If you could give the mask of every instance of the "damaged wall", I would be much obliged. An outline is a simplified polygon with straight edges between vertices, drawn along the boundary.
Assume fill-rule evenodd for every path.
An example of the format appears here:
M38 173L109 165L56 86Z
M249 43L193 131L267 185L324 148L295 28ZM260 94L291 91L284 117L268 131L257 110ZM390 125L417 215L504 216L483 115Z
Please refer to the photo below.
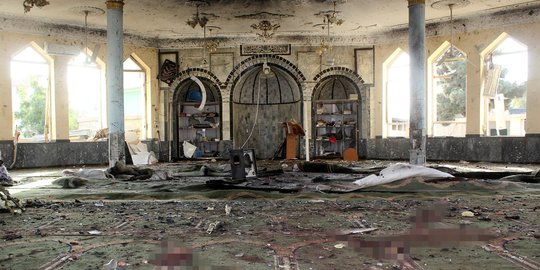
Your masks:
M0 97L0 121L2 125L0 132L0 141L13 141L13 118L12 95L10 73L10 61L13 56L33 42L40 48L44 48L44 43L74 46L83 50L84 42L77 34L73 35L67 31L63 31L56 36L46 35L31 35L18 33L0 32ZM51 139L57 141L69 140L68 126L67 66L72 56L59 56L52 56L50 61L52 102L52 121ZM131 56L148 67L146 77L146 116L147 138L157 138L155 125L158 121L158 113L154 108L159 108L159 96L157 80L157 49L146 47L137 47L126 44L124 50L124 60ZM88 44L89 49L98 44L102 47L97 57L101 61L106 62L106 43L98 41L102 40L98 35L95 39L91 38Z
M467 117L466 130L466 136L482 136L487 134L483 113L485 104L481 90L483 78L482 77L481 52L505 32L528 47L528 72L529 76L527 84L527 112L526 131L527 135L540 134L540 85L540 46L538 42L540 35L540 22L517 25L508 25L491 29L467 31L465 27L459 25L457 30L462 30L466 32L455 32L453 40L454 45L467 54L467 98L466 113ZM386 96L384 87L385 83L383 63L392 56L396 49L400 48L406 52L408 47L407 40L401 35L397 35L399 40L395 42L376 45L375 50L375 85L373 93L372 121L371 138L380 137L385 138L387 137ZM428 36L426 41L427 57L431 56L444 42L452 40L448 34L443 36ZM428 135L431 135L431 127L428 121ZM431 32L437 33L441 29L433 28Z
M454 138L428 138L426 150L427 152L427 159L433 161L476 161L493 162L516 163L540 163L540 137L476 137ZM403 138L377 138L375 139L368 139L366 145L366 158L371 159L409 160L409 139Z
M540 134L540 46L540 25L535 16L530 16L530 21L518 18L521 24L517 24L503 14L504 19L498 19L497 24L467 25L468 21L456 23L454 44L466 53L469 61L467 75L467 138L428 138L428 158L436 160L482 160L498 162L540 162L537 155L529 149L538 150L540 146L536 135ZM376 37L338 38L331 50L321 58L316 52L321 38L310 39L305 37L276 38L277 42L292 44L291 53L279 56L291 62L306 77L302 85L304 124L307 134L311 137L311 96L315 84L314 77L321 71L331 67L328 60L334 59L334 67L344 67L355 71L355 49L369 47L372 41L379 43L375 46L375 82L373 86L365 84L367 100L362 104L363 112L362 137L371 139L361 140L359 152L369 158L408 159L408 139L386 138L385 95L383 89L383 63L398 47L407 50L406 29L401 29ZM483 138L484 131L482 115L483 105L481 91L480 53L504 31L529 47L529 74L527 104L527 138ZM126 41L125 58L134 53L151 69L146 78L151 90L147 94L147 138L157 138L156 130L165 130L167 108L171 104L162 96L168 89L163 87L159 92L156 78L158 67L157 55L158 47L166 47L168 51L178 51L181 59L181 70L191 67L201 67L203 56L209 60L208 69L224 83L235 66L252 56L241 55L239 45L240 41L231 41L224 47L211 54L203 53L202 48L185 48L182 41L168 42L127 36ZM10 60L14 54L32 41L43 47L43 42L83 46L81 29L72 27L64 30L59 26L52 31L42 27L39 35L5 32L0 32L0 118L0 139L3 155L8 161L11 154L12 128L11 84L9 76ZM450 39L448 23L444 22L434 26L428 26L427 56L431 55L443 42ZM59 143L66 139L67 111L64 105L67 99L61 95L57 95L56 112L53 123L56 127L55 138ZM230 111L230 93L222 84L223 110L223 139L229 139L234 132L230 123L236 121ZM97 149L92 143L68 144L84 154L69 158L73 161L61 164L59 160L52 163L59 165L92 163L98 159L89 155L86 160L84 153L90 154ZM39 144L20 144L21 158L31 160L33 154L42 152L46 149L56 153L65 145L57 146L51 143L46 146ZM105 62L106 48L104 32L97 31L91 39L90 48L98 41L102 46L99 56ZM65 79L58 74L66 61L57 57L51 66L57 71L55 80L59 85ZM50 166L45 157L40 163L20 163L25 166ZM168 153L167 143L161 143L161 153ZM190 45L196 47L200 39Z

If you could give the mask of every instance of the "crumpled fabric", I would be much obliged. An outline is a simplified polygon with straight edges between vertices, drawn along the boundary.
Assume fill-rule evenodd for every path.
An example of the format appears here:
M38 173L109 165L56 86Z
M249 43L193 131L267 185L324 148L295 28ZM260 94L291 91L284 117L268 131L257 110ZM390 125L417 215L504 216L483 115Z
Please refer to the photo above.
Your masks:
M2 164L1 166L0 164L0 185L7 186L12 186L13 184L13 179L10 177L6 167Z
M454 177L453 175L434 169L422 166L417 165L405 164L396 164L384 169L377 175L373 174L363 178L355 181L354 183L362 188L386 184L396 181L418 176L429 178L439 178Z

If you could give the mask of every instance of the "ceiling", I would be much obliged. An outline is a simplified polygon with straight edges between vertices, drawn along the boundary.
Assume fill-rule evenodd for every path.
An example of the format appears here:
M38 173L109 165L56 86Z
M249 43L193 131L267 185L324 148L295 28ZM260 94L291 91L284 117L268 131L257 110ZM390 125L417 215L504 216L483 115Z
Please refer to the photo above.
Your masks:
M322 28L323 16L314 14L333 10L333 1L323 0L207 0L208 5L204 5L199 9L209 20L208 25L221 27L206 35L218 37L254 36L261 31L249 27L265 19L280 26L276 32L276 36L321 35L327 33ZM196 8L192 0L125 0L124 13L124 32L148 38L171 39L203 37L203 29L198 26L194 29L185 23L196 13ZM337 0L338 17L344 20L343 25L331 27L331 35L362 35L374 32L379 32L405 26L408 21L407 0ZM87 7L95 7L105 10L105 0L49 0L51 4L41 8L34 8L25 14L22 5L23 0L1 0L0 5L0 17L15 18L60 25L84 26L84 16L81 11ZM538 4L540 1L520 0L469 0L470 4L461 8L455 8L454 16L458 18L471 17L520 8L527 5ZM435 0L426 0L426 21L449 20L449 8L438 9L431 6ZM106 29L106 14L97 15L89 14L88 23L90 28L99 29Z

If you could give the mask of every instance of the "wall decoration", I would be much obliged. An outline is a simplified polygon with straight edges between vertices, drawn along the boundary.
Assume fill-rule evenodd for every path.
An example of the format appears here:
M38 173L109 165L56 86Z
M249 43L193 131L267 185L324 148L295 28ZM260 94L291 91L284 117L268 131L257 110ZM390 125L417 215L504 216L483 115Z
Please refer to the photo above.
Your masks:
M257 33L257 35L265 39L270 38L275 34L275 31L281 26L278 24L272 24L270 21L266 20L262 20L257 24L253 24L250 26L254 29L262 31L260 32L262 33Z
M321 58L316 52L312 51L297 51L297 59L298 67L305 76L308 81L311 81L321 70Z
M354 50L355 60L355 70L361 77L364 81L365 84L369 84L374 85L374 74L375 76L374 65L375 60L374 57L374 47L369 48L360 48Z
M174 80L178 74L179 70L179 59L178 52L175 51L171 52L159 52L158 56L159 66L159 72L157 77L160 81L160 87L167 88Z
M286 55L290 55L291 53L291 45L289 44L274 44L276 45L268 44L263 44L261 45L240 45L240 52L242 56L254 55L261 54L267 54Z
M230 52L231 53L210 53L210 71L222 82L226 81L227 77L234 67L234 53Z

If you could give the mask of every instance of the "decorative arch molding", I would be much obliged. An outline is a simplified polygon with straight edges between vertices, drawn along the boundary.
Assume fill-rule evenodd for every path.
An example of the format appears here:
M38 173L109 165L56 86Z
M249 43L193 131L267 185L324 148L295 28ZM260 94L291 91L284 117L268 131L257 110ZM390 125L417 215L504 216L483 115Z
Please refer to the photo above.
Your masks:
M221 86L222 84L217 77L211 72L205 69L199 68L189 68L185 70L181 72L180 72L176 78L170 86L170 92L174 93L175 91L182 82L188 79L192 76L198 77L200 78L204 78L210 81L216 85L217 86ZM223 97L224 97L223 93L218 93Z
M389 73L389 69L396 60L403 54L409 56L408 52L400 47L398 47L383 61L382 66L382 89L381 94L382 92L381 100L382 104L381 109L382 109L381 114L381 118L379 118L380 124L382 127L382 138L388 138L389 129L388 126L390 121L388 121L388 114L389 100L388 89Z
M12 53L10 59L12 59L21 52L27 48L30 47L36 51L39 55L41 55L48 64L51 65L54 63L54 58L46 52L44 48L43 48L35 42L31 41L32 42L27 43Z
M199 68L189 68L179 73L178 75L169 88L170 93L169 98L169 102L172 102L172 116L169 118L172 123L172 133L173 139L171 153L173 159L178 159L181 157L179 135L178 131L179 125L178 119L175 117L179 114L178 105L181 101L180 93L186 84L189 84L190 78L194 76L200 79L205 84L207 83L212 84L212 89L206 89L211 91L217 95L216 98L220 105L219 114L222 115L222 102L221 83L217 77L211 72L205 69ZM220 126L222 126L223 122L220 122ZM220 121L224 121L222 117Z
M459 47L452 43L447 40L441 43L441 44L432 54L428 56L426 69L427 71L427 136L437 136L434 126L437 124L437 111L438 107L436 90L436 84L434 81L434 76L438 70L436 68L437 64L436 62L442 57L451 49L455 50L461 54L465 57L464 61L467 62L467 53ZM467 84L465 81L465 93L467 96ZM465 69L465 75L467 75L467 71ZM449 136L455 136L454 134Z
M312 90L313 91L319 88L321 83L328 77L333 76L342 76L352 81L357 87L361 100L365 102L367 94L365 89L363 86L365 81L357 73L350 69L345 67L331 67L324 70L317 74L313 79L316 83ZM310 97L314 94L310 93Z
M500 136L499 130L503 128L498 128L496 124L491 123L489 115L490 99L494 102L493 93L486 93L487 89L491 89L494 85L498 88L497 84L489 84L488 81L496 81L488 79L497 77L496 73L492 73L493 69L488 68L489 64L487 63L493 63L492 57L498 47L508 40L511 40L516 43L515 46L520 47L528 52L529 46L516 37L505 32L503 32L480 52L480 66L481 82L482 86L480 91L482 99L480 113L480 133L486 136ZM531 121L526 121L530 116L531 103L528 102L524 112L525 118L524 131L519 133L507 126L507 135L512 136L525 136L529 127L531 126ZM525 81L525 96L529 95L529 88L530 72L527 72L529 75ZM524 60L527 71L529 68L529 60ZM506 119L499 122L506 122ZM495 134L491 132L496 132Z
M243 72L252 67L257 65L261 65L265 62L279 66L289 73L296 80L300 87L301 91L304 87L301 86L306 80L305 76L301 72L298 67L288 60L284 58L277 55L265 54L259 54L244 60L235 66L229 75L224 85L223 98L223 102L229 102L232 93L232 89L237 81L243 73Z
M331 67L324 70L317 74L313 79L315 83L311 89L312 93L310 93L309 97L311 100L313 96L313 92L317 90L326 79L333 76L341 76L347 79L353 83L356 87L355 91L357 91L361 100L357 101L360 102L360 106L359 110L360 114L359 123L358 127L360 132L360 138L369 138L370 122L370 109L369 92L370 86L364 84L364 81L359 74L348 68L344 67Z

